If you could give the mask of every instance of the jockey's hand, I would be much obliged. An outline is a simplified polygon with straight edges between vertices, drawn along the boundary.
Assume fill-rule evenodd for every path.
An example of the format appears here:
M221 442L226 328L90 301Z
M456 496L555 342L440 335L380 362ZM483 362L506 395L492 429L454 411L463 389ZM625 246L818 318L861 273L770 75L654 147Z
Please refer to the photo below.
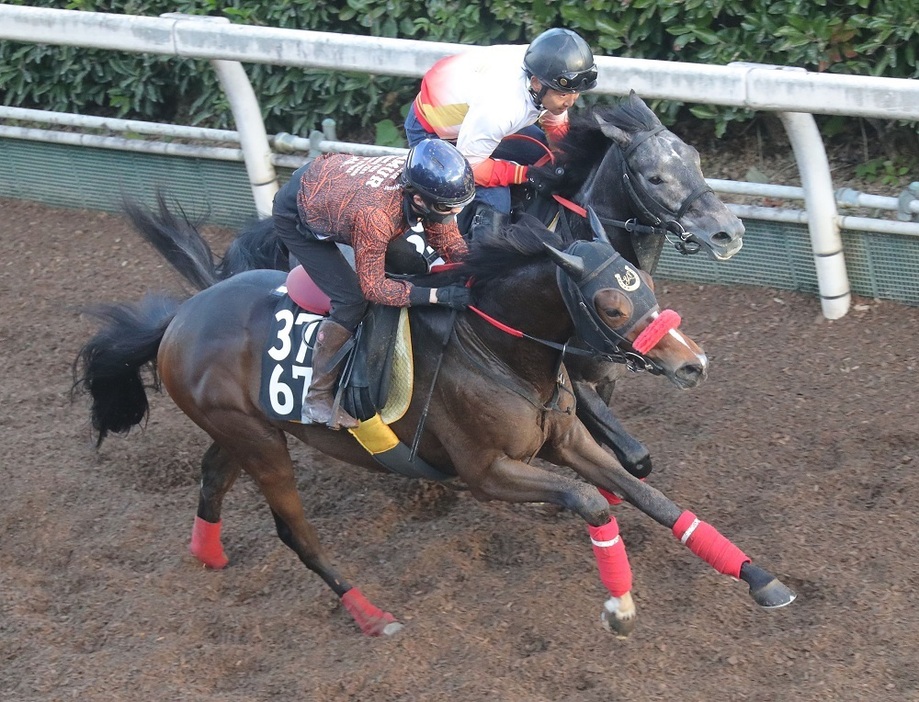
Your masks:
M542 195L549 195L557 190L565 173L564 169L550 164L545 166L528 166L526 173L527 183L534 188L536 192Z
M471 303L471 291L463 285L452 285L439 288L425 288L414 286L410 293L410 306L441 305L458 310L462 310Z
M466 287L462 285L452 285L436 289L436 304L446 306L456 310L461 310L466 308L471 302L471 291Z

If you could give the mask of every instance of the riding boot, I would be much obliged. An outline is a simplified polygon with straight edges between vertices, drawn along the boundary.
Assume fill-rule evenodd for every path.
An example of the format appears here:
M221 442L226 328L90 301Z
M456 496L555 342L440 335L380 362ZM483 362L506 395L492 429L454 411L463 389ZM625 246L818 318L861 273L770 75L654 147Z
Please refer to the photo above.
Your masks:
M326 319L321 323L317 332L317 338L312 357L312 379L304 403L303 414L306 421L318 424L325 424L334 429L358 427L359 422L339 407L333 419L333 409L336 385L343 360L335 358L344 345L353 338L352 333L336 322Z
M505 226L509 223L509 215L500 211L489 205L482 203L478 203L476 207L476 212L470 224L467 239L474 240L483 236L487 236L492 233L496 234Z

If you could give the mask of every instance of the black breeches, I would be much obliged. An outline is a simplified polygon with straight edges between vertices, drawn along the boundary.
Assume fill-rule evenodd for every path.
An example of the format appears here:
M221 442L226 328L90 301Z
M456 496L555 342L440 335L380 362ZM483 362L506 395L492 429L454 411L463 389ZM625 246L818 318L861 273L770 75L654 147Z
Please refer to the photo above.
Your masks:
M305 269L316 284L331 300L330 318L349 330L353 332L363 317L368 304L361 290L356 273L335 243L329 240L318 240L311 231L299 222L297 206L297 193L300 179L297 171L285 186L280 189L275 197L273 211L274 227L279 239L286 245L291 254Z

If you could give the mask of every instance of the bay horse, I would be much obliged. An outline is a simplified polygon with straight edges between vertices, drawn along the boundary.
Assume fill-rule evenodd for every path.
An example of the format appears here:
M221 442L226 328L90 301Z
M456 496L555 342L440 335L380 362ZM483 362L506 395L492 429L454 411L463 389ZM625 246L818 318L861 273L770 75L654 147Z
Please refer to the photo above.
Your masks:
M708 362L700 348L677 329L678 314L658 308L649 276L629 265L605 239L572 241L544 228L535 218L526 218L501 234L471 242L469 255L459 269L437 274L420 284L439 286L470 279L475 308L458 313L432 306L409 309L416 380L407 412L390 427L398 439L407 443L421 427L418 455L447 478L462 480L476 499L552 503L576 513L587 523L601 578L610 594L600 615L607 629L625 637L636 624L631 571L616 521L610 514L610 497L617 494L667 528L696 554L723 573L745 581L756 604L771 608L789 604L796 596L716 530L628 472L596 442L575 414L570 379L563 364L576 328L591 327L586 351L612 358L621 353L637 355L680 387L692 387L704 378ZM149 407L141 371L152 367L156 387L165 387L176 405L214 440L203 456L198 508L192 533L191 552L209 568L222 568L228 562L220 539L222 499L243 470L254 479L271 508L279 538L334 591L365 635L391 635L403 627L393 615L375 606L333 566L304 514L285 437L288 433L322 452L355 465L379 469L371 457L347 432L271 418L259 402L260 357L272 338L271 324L286 275L275 270L252 270L218 281L203 250L171 258L179 268L194 268L209 285L183 302L150 295L139 304L114 304L94 309L104 325L81 349L74 363L75 389L86 389L92 397L91 419L100 444L109 432L125 433L145 420ZM535 456L572 469L581 479L561 475L528 462Z
M570 128L553 159L564 172L558 198L537 195L522 188L515 196L515 207L540 218L546 224L585 239L593 236L585 211L594 209L613 247L630 263L653 274L664 245L669 238L681 254L705 253L718 261L728 260L741 249L744 227L705 183L697 150L666 129L647 104L634 93L614 106L595 106L572 116ZM610 448L626 469L641 479L651 473L652 461L648 448L627 431L611 411L610 404L615 383L625 370L623 365L607 363L604 359L569 358L568 362L578 403L577 412L597 442ZM275 235L270 218L243 228L213 268L221 279L254 268L290 269L289 253ZM204 244L193 223L170 212L163 198L159 196L159 213L152 213L129 202L124 209L139 233L168 259L176 248L200 249ZM390 246L393 266L407 273L426 261L418 256L425 246L410 235ZM202 290L202 280L193 272L190 282ZM641 365L628 366L631 371L641 371Z

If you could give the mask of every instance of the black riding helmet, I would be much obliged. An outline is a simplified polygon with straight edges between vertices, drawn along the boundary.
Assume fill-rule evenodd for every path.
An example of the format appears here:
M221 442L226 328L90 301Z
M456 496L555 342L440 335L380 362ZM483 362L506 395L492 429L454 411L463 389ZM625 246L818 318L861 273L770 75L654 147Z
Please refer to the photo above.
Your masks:
M546 87L565 93L572 93L588 91L596 87L598 73L591 50L585 40L572 30L560 28L553 28L542 33L531 42L524 56L524 68L528 76L534 76Z
M466 159L451 143L438 139L426 139L410 149L407 156L401 180L402 184L420 195L429 206L436 205L442 208L453 208L465 206L473 199L475 192L474 178L471 167Z

